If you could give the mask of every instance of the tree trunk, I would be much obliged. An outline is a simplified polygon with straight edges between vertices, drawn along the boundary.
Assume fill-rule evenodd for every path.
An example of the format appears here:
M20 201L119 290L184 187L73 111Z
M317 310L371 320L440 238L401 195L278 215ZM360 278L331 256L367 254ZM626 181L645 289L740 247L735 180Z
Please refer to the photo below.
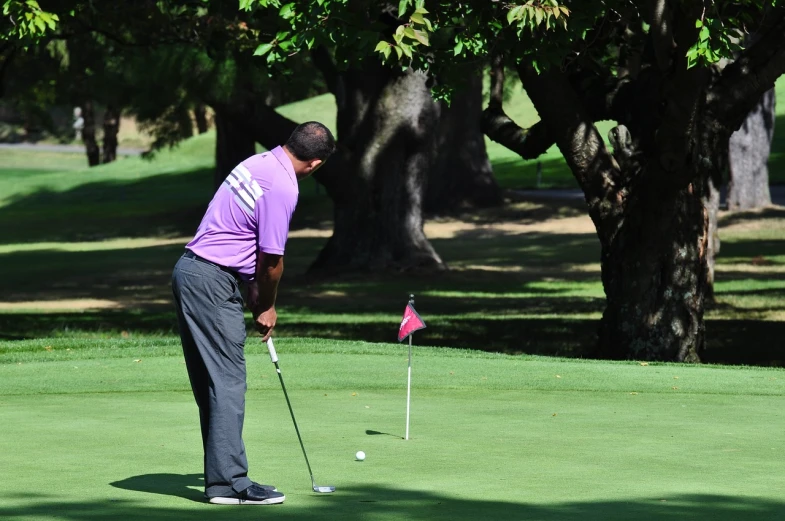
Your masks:
M611 242L602 244L602 278L607 300L600 327L598 355L603 358L697 362L704 345L704 325L703 318L706 272L707 224L708 216L702 202L703 190L692 185L676 193L668 194L656 189L641 189L629 200L623 223Z
M729 210L746 210L768 206L771 202L768 173L768 163L774 130L775 114L775 94L773 88L765 94L757 105L749 114L739 130L731 135L729 146L730 178L728 188L727 202Z
M206 110L206 106L202 103L198 103L194 109L194 118L196 123L198 134L205 134L208 130L208 126Z
M706 284L708 215L703 204L705 185L681 181L697 177L692 171L666 170L662 165L672 166L673 147L666 146L648 155L639 152L627 128L621 124L611 131L614 154L610 154L586 110L564 74L556 70L540 74L525 68L521 73L527 93L555 140L582 189L602 247L601 264L603 285L606 295L606 307L600 325L596 355L603 358L698 362L704 343L703 316ZM689 97L679 101L690 103Z
M117 136L119 131L120 121L120 112L112 103L107 106L104 116L103 127L104 134L103 137L103 163L109 163L116 160L117 156L118 139Z
M89 100L84 103L83 108L84 127L82 135L85 146L89 167L100 165L100 150L96 140L95 131L95 121L94 106L92 101Z
M481 128L482 108L482 80L477 76L470 80L464 91L457 93L449 107L442 103L437 142L437 160L429 176L424 207L428 214L445 214L454 213L466 207L485 208L503 204L502 192L494 177L491 165L487 155L484 136Z
M720 203L720 192L711 179L707 179L705 190L704 204L707 216L706 228L707 244L706 258L707 265L705 287L707 302L714 302L715 263L715 259L720 250L720 240L718 226L718 215Z
M334 202L334 233L311 267L312 271L440 269L445 266L423 233L422 203L427 175L434 162L434 139L437 129L438 106L431 98L424 74L408 70L402 73L371 63L360 69L351 69L340 74L336 91L338 110L337 126L342 164L346 167L341 180L321 176Z
M249 157L255 154L255 142L253 136L246 131L243 122L237 119L243 118L242 111L233 111L231 107L216 104L213 108L215 112L216 136L216 167L214 177L214 186L218 188L231 171L240 163Z

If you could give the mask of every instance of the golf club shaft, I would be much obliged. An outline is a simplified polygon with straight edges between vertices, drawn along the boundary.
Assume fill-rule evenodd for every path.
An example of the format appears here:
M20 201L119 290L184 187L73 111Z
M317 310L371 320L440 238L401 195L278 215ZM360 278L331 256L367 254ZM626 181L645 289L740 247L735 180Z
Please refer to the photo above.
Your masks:
M297 436L306 462L313 487L316 487L313 475L307 455L295 417L282 376L282 373L278 364L278 358L272 343L272 338L268 342L268 349L272 360L275 366L292 420L294 425Z

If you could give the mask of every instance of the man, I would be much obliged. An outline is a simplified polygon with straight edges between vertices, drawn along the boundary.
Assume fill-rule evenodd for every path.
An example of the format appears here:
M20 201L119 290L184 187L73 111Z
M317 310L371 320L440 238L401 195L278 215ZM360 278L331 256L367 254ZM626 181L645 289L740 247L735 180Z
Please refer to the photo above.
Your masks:
M239 289L241 281L248 284L247 304L253 315L256 328L266 341L271 335L277 319L275 304L278 284L283 272L283 258L290 220L298 199L298 182L318 169L335 150L335 139L325 126L314 121L298 125L284 146L256 155L244 161L231 172L213 198L193 240L187 244L186 251L174 268L172 284L177 309L180 333L188 374L200 415L204 455L205 497L213 504L281 504L286 497L273 486L254 483L248 476L248 467L242 435L245 405L246 377L244 347L246 334L243 311L244 301Z

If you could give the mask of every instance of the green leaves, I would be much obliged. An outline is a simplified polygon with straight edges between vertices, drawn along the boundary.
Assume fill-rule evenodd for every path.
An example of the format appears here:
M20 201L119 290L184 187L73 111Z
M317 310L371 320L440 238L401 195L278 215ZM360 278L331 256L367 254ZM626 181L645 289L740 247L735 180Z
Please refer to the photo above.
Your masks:
M433 31L433 26L431 21L424 16L430 13L421 5L416 7L415 11L410 15L408 23L399 25L393 35L393 43L382 41L376 47L375 51L381 54L385 61L389 61L394 48L398 60L402 59L404 55L410 60L414 59L414 54L418 46L430 46L430 36ZM399 7L399 16L411 2L408 0L401 0ZM421 0L417 0L417 4L422 4Z
M380 52L385 59L389 59L392 49L391 45L385 41L379 41L374 50L376 52Z
M409 4L410 4L410 0L400 0L398 8L398 14L399 18L402 18L405 14L405 12Z
M732 59L742 48L739 42L743 39L743 33L739 28L742 22L733 18L722 20L717 18L696 19L695 27L697 31L697 40L688 50L686 54L688 68L713 64L723 59Z
M361 2L354 0L238 0L240 9L249 10L255 23L248 34L254 54L265 58L269 64L284 66L290 56L320 46L329 47L338 67L346 67L371 54L387 64L438 71L444 78L450 68L458 79L467 75L467 70L475 71L492 54L502 54L510 65L525 62L539 70L591 60L613 68L619 50L606 42L600 29L629 22L642 35L650 30L634 3L618 0L590 0L568 3L564 0L509 0L502 2L483 0L463 0L459 2L432 0L426 4L424 0L399 0L393 3ZM694 43L680 63L691 67L732 57L739 49L740 27L751 33L760 24L762 6L771 0L714 0L694 27ZM694 7L694 12L699 15L703 8Z
M36 0L2 0L2 14L9 19L11 27L7 31L0 33L0 40L19 40L25 43L35 43L49 31L55 30L59 21L59 15L42 10Z
M284 20L289 20L295 16L295 3L289 3L282 6L279 12L279 16Z
M570 14L570 10L564 6L560 6L556 0L539 1L535 0L528 0L525 4L519 5L514 5L507 13L506 18L508 25L516 26L518 30L517 32L519 39L524 29L528 29L532 34L544 25L546 30L550 30L553 23L554 28L559 21L565 30L567 29L567 18Z
M264 43L259 45L256 49L253 54L255 56L263 56L270 52L272 50L273 46L272 44L268 43Z

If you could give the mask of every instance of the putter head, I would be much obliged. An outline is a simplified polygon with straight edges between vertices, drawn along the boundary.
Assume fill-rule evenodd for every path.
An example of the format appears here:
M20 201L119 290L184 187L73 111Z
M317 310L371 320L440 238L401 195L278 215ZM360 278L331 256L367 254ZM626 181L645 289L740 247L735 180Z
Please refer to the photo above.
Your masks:
M313 491L317 493L331 493L335 491L335 487L333 486L320 486L314 485L313 487Z

